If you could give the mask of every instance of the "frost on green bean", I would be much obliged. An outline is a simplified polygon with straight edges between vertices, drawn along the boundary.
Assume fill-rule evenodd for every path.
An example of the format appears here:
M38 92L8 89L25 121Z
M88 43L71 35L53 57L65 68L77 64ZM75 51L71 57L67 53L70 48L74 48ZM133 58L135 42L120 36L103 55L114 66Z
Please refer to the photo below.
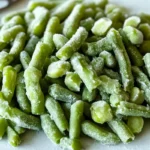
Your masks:
M102 124L108 121L111 121L113 117L113 116L111 108L107 102L103 101L98 101L93 103L92 103L91 107L90 107L92 119L94 120L94 122Z
M22 65L21 64L17 64L13 66L17 73L19 73L21 71L22 67Z
M0 118L0 141L2 139L6 131L7 127L7 120L1 117Z
M138 28L143 34L145 40L150 40L150 25L147 23L142 23L144 24L140 24Z
M26 25L30 26L32 22L35 18L33 13L31 12L26 12L24 18Z
M82 80L85 85L89 91L93 91L92 90L97 88L99 86L100 82L98 77L95 71L91 65L90 66L86 60L85 56L79 53L74 53L71 59L71 63L73 67L73 69L77 72L79 76Z
M90 31L92 28L94 24L94 19L93 19L90 17L84 20L81 20L80 25L80 26L84 27L87 31Z
M146 53L148 54L145 54L143 58L145 65L147 71L150 78L150 64L149 66L150 62L150 53Z
M56 55L59 59L66 60L70 58L73 54L74 52L78 51L81 46L86 39L88 35L88 33L85 28L81 27L79 27L76 32L71 38L62 48L57 51Z

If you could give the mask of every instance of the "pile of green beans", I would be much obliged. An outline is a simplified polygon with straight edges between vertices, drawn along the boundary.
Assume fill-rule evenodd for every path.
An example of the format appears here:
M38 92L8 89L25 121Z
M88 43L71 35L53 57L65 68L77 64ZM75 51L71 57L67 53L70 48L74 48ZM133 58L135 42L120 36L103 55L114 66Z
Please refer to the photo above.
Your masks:
M9 144L16 147L21 143L21 134L25 133L27 129L34 130L43 130L46 135L53 143L58 144L62 149L82 150L82 134L94 139L103 144L117 144L120 142L126 143L134 140L137 134L141 133L144 123L144 118L150 118L150 21L150 15L142 13L136 16L130 16L118 6L113 4L108 3L108 0L69 0L65 1L45 0L31 0L24 11L14 12L2 17L0 29L0 84L1 88L0 95L0 140L6 133Z

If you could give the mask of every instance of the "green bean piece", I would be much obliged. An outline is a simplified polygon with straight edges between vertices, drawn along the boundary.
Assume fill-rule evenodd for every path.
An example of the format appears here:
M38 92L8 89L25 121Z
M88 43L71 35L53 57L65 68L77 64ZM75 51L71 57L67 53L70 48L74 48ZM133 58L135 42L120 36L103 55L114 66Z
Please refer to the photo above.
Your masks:
M82 2L85 8L88 9L88 8L95 9L96 5L94 1L89 1L85 0Z
M144 91L144 99L148 102L146 103L150 103L150 87L149 89L150 84L150 80L148 79L147 75L143 73L141 69L135 66L132 67L132 72L135 78L135 80L140 88L141 89Z
M27 113L30 113L31 111L31 106L28 98L27 98L25 86L24 76L24 72L22 72L18 74L17 78L16 93L17 101L21 110Z
M0 141L2 139L6 131L7 127L7 123L6 119L5 119L1 117L0 118Z
M37 69L33 67L29 67L25 70L24 75L26 90L26 94L28 98L31 103L31 110L32 114L39 115L39 114L43 114L45 110L44 106L45 104L44 95L41 89L40 84L41 83L39 83L42 76L41 71L40 71Z
M125 26L123 29L123 30L128 38L132 44L142 44L143 40L143 35L141 31L131 26Z
M94 19L93 19L90 17L84 20L81 20L80 22L80 26L84 27L87 31L90 31L92 28L94 24Z
M39 41L40 40L39 37L38 37L34 35L32 35L28 41L24 49L24 50L28 52L30 56L32 55L35 49L36 45Z
M97 95L97 89L95 89L90 92L87 88L88 87L84 86L82 94L82 100L86 101L91 102L95 100Z
M44 65L43 61L44 63L45 61L47 56L48 56L52 53L52 49L50 49L48 45L42 42L38 42L35 49L30 62L29 65L30 67L34 67L39 70L43 70L42 69Z
M123 30L120 30L120 33L122 37L122 39L125 45L127 53L128 53L130 59L132 64L136 66L143 66L143 57L137 48L137 47L131 44Z
M107 93L102 91L99 91L100 97L103 101L105 101L109 103L110 96L111 95Z
M32 22L35 18L32 12L26 12L24 18L26 25L26 26L30 26Z
M72 91L77 92L81 91L80 90L80 86L82 82L78 74L74 72L67 72L66 76L65 77L65 81L64 79L65 84L68 88L69 89Z
M64 35L60 34L54 34L53 37L53 41L57 50L61 49L68 41L68 40Z
M133 133L137 134L141 132L143 128L144 124L144 119L141 117L128 117L128 119L127 124L129 128L130 128Z
M57 57L62 60L66 60L70 58L73 54L74 52L78 51L81 46L86 39L88 35L88 33L85 28L81 27L79 27L76 32L66 44L60 49L58 51L56 54Z
M20 54L20 53L23 49L25 45L26 39L26 34L24 32L20 32L16 37L13 44L12 48L10 50L10 54L11 54L15 57L13 58L17 58Z
M25 31L22 25L18 25L14 26L8 29L1 31L0 35L0 39L1 41L9 43L9 42L13 41L19 32L24 32Z
M63 87L58 84L53 84L50 86L49 87L48 93L55 99L61 101L70 103L74 103L76 101L81 99L80 95L77 94Z
M149 107L147 107L145 106L132 103L123 101L121 101L117 108L116 114L118 114L126 116L135 116L139 117L150 118L150 111Z
M106 5L105 10L105 14L109 14L110 13L116 8L118 8L118 6L114 4L109 3L109 4Z
M7 47L7 43L0 41L0 51L6 48Z
M92 119L94 120L94 122L102 124L108 121L111 121L113 118L113 116L111 108L107 102L105 101L98 101L93 103L92 103L91 107L90 107Z
M105 17L104 11L99 11L101 12L97 12L95 16L95 20L97 21L102 18Z
M150 20L149 22L150 18L149 14L144 13L140 13L140 15L139 15L141 19L142 24L143 23L147 23L150 24Z
M30 30L32 34L37 36L40 37L42 36L46 26L47 22L49 18L49 12L46 8L42 7L36 7L33 11L33 13L35 17L35 18L32 22L30 26Z
M107 67L111 68L115 68L117 63L115 58L111 53L106 51L102 51L99 56L103 58L104 59L104 63Z
M70 38L76 33L78 28L79 28L80 22L84 15L84 9L85 9L83 4L79 4L75 5L75 6L72 11L68 17L65 21L63 30L63 34L68 38ZM80 38L79 42L81 40Z
M109 127L117 134L123 143L126 143L131 141L135 139L133 138L135 138L133 133L127 125L122 121L118 119L115 119L109 122L108 123Z
M144 40L140 47L140 52L143 54L150 53L150 49L149 44L150 46L150 40L146 40L145 42Z
M140 24L138 28L143 34L145 40L150 40L150 25L147 23L142 23L144 24Z
M96 21L92 29L92 33L99 36L104 36L107 32L111 26L112 25L112 21L108 18L104 17L105 18L100 18L100 19Z
M15 64L17 65L13 66L17 73L19 73L21 71L22 67L22 65L20 64Z
M69 120L70 119L70 115L71 103L62 103L61 105L67 119Z
M110 51L112 50L112 46L111 45L108 41L106 37L104 38L103 38L96 42L89 43L85 43L82 45L82 49L85 54L89 56L95 56L99 54L101 52L105 50Z
M76 150L81 150L81 144L79 139L70 139L67 137L63 137L62 139L61 137L60 143L61 144L59 144L62 149Z
M76 139L80 137L81 125L82 118L84 109L84 105L83 101L79 100L80 101L77 101L73 104L71 106L71 111L70 120L69 133L69 137L72 139Z
M92 61L91 62L92 67L93 67L97 74L98 75L100 75L101 74L104 67L104 59L101 57L93 57Z
M8 29L16 25L24 25L25 23L22 17L18 15L16 16L15 16L12 18L6 23L5 23L1 29L1 31L4 30Z
M4 67L8 65L12 62L14 58L13 55L8 53L4 51L3 51L1 52L0 53L0 71L2 72Z
M85 116L91 119L91 111L90 110L91 104L87 102L83 101L84 103L84 112L83 112Z
M145 54L143 58L145 65L146 68L149 76L150 76L150 65L149 67L150 59L149 61L150 57L150 53L146 53L148 54Z
M96 6L102 8L103 10L108 3L108 0L94 0L94 2Z
M132 74L131 69L131 64L128 56L124 46L120 35L118 31L114 29L111 29L107 35L108 38L111 44L112 44L113 50L115 54L115 56L118 62L121 76L124 89L126 90L124 91L130 91L132 88L134 83Z
M74 53L71 59L71 63L73 67L73 69L77 72L79 76L82 80L83 82L86 86L89 91L93 91L92 90L97 88L99 86L100 82L97 76L95 71L91 65L90 66L86 60L85 56L79 53Z
M90 18L94 18L95 14L95 12L93 8L86 8L86 5L85 7L83 19L87 20L85 19ZM83 4L84 6L84 3Z
M66 1L63 3L59 5L53 10L52 11L51 16L57 16L60 20L61 21L65 20L69 15L74 7L76 3L75 1L69 0L67 1Z
M136 16L132 16L128 18L125 20L123 27L124 25L124 27L127 26L131 26L136 28L140 23L141 21L140 17Z
M96 124L90 121L86 120L87 121L83 121L81 127L82 125L82 132L86 135L98 141L102 144L118 144L120 141L120 139L113 133L107 130L99 125Z
M25 15L26 11L27 10L19 10L21 11L16 11L9 13L3 17L2 16L1 23L4 24L14 17L14 16L18 16L18 15L22 17Z
M47 95L45 105L47 109L54 121L59 130L64 134L65 134L65 132L69 130L69 125L64 113L62 108L61 107L61 106L58 101L54 100L52 97L48 96Z
M21 140L19 136L18 133L17 133L9 126L8 125L7 130L8 141L11 146L17 147L19 144L20 146Z
M16 84L17 74L16 70L11 66L6 66L3 70L3 77L2 86L2 90L1 90L6 100L10 103L14 94Z
M105 75L101 75L99 78L100 82L100 84L98 88L100 91L105 92L109 94L113 94L116 93L116 94L120 92L121 90L121 85L118 80L109 78L109 77Z
M131 91L130 100L132 103L138 104L142 104L144 101L144 92L138 88L137 87L133 87Z
M27 69L31 60L31 58L29 54L27 53L29 52L23 51L20 53L20 61L25 71L25 69Z
M44 114L40 116L41 120L41 125L43 130L49 139L53 142L57 144L61 142L60 141L63 136L61 132L60 132L58 128L54 122L50 117L50 115L46 114Z

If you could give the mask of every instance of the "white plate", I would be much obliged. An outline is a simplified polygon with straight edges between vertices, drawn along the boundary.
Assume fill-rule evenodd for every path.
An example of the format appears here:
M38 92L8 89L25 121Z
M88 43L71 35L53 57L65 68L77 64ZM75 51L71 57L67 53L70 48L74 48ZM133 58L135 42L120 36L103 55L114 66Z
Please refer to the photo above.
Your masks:
M135 141L132 142L128 144L121 144L113 146L105 146L101 145L97 142L89 139L83 139L82 143L85 150L145 150L150 150L150 120L147 120L144 126L143 132L136 136ZM22 143L18 148L14 148L10 146L7 142L7 138L6 137L2 140L0 142L0 150L61 150L58 146L53 144L45 135L42 131L38 132L36 132L30 131L26 133L21 137L22 139ZM132 14L143 12L150 13L150 0L109 0L112 2L116 4L127 7ZM22 0L24 1L19 2L19 4L16 4L8 10L7 11L17 10L21 8L24 8L24 6L27 2L27 0ZM0 15L2 15L6 13L6 11L3 11Z

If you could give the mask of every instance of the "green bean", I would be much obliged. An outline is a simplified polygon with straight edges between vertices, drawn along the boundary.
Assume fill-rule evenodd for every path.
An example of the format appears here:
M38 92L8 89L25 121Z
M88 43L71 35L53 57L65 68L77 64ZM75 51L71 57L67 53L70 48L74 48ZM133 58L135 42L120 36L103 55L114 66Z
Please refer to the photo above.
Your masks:
M24 49L24 50L28 52L30 56L32 55L35 49L36 45L40 39L36 36L34 35L32 35L26 45Z
M87 86L84 86L82 94L82 100L86 101L91 102L95 100L97 95L97 90L95 89L90 92L86 87Z
M63 34L68 38L71 38L76 32L79 27L80 22L83 17L84 13L84 5L82 4L76 4L71 13L65 21L63 30Z
M150 82L147 76L145 75L147 74L145 74L140 70L141 69L135 66L133 66L132 69L133 74L135 78L135 80L140 88L141 89L144 91L144 99L148 102L146 103L150 103L150 90L149 85L150 87Z
M26 34L24 32L20 32L16 37L13 44L12 48L10 50L10 54L11 54L15 57L13 58L17 58L20 54L20 53L23 49L25 45L26 39Z
M120 30L120 33L122 37L122 39L125 45L127 53L128 53L130 59L132 64L136 66L143 66L143 57L137 48L137 47L131 44L123 30Z
M125 33L127 37L130 41L132 44L142 44L143 40L143 35L141 31L133 27L129 26L125 26L123 29L123 30Z
M142 104L144 101L144 92L138 88L137 87L133 87L131 91L130 100L132 103L138 104Z
M30 26L32 22L35 18L32 12L26 12L24 18L25 22L27 26Z
M84 0L83 3L83 4L86 9L91 8L91 9L95 9L96 5L95 5L94 1L90 1Z
M136 134L141 132L143 128L144 124L144 119L141 117L128 117L128 119L127 124L129 128L130 128L132 132Z
M17 26L14 26L8 29L1 31L0 36L0 40L4 42L8 42L6 43L10 42L15 39L15 38L19 32L24 32L25 31L23 27L24 26L19 25L15 25Z
M101 18L97 21L95 23L92 29L92 33L99 36L104 36L107 32L111 26L112 25L112 21L108 18L104 18L106 17L102 18Z
M72 91L77 92L81 91L80 90L80 86L82 82L78 74L74 72L67 72L66 76L65 77L65 81L64 79L65 84L68 88L69 89Z
M0 51L7 47L7 43L0 41Z
M41 37L45 29L47 22L49 18L49 12L46 8L42 7L36 7L33 11L34 16L35 14L35 18L32 22L30 26L30 29L31 33L37 36Z
M13 66L17 73L19 73L21 71L22 67L22 65L20 64L15 64L17 65Z
M150 53L150 49L149 44L150 46L150 40L146 40L145 42L144 40L139 49L142 54Z
M93 19L90 17L84 20L81 20L80 22L80 26L84 27L87 31L90 31L92 28L94 24L94 19Z
M7 130L8 141L11 146L17 147L19 144L20 146L21 140L19 136L18 133L17 133L9 126L8 125Z
M76 32L66 44L60 49L58 51L56 54L56 55L59 59L66 60L70 58L73 54L74 52L78 51L81 46L86 39L88 35L88 33L85 28L81 27L80 26Z
M62 103L61 105L67 119L69 120L70 119L70 115L71 103Z
M40 84L39 82L42 76L41 71L40 71L33 67L29 67L25 70L24 75L26 90L26 94L28 98L31 103L31 110L32 114L36 114L35 115L39 114L43 114L45 110L44 105L45 104L44 95L41 89Z
M31 111L31 106L28 99L26 95L25 83L24 78L24 72L20 72L22 73L19 73L17 78L16 93L17 101L21 110L23 110L25 112L30 113Z
M105 101L109 103L110 96L111 95L107 93L102 91L99 91L100 97L103 101Z
M128 18L125 20L123 27L124 25L124 27L127 26L131 26L136 28L140 23L141 21L140 17L136 16L132 16Z
M53 62L48 66L47 75L52 78L57 78L61 77L67 73L65 72L68 72L70 70L71 66L69 62L61 60L55 62Z
M108 0L94 0L94 2L96 6L102 8L103 10L108 3Z
M3 77L2 86L2 90L1 90L6 100L10 103L14 94L16 83L17 73L15 69L11 66L6 66L3 70Z
M49 139L53 142L57 144L61 142L60 141L63 136L61 132L59 130L54 122L50 117L50 115L46 114L44 114L40 116L41 120L41 125L43 130Z
M25 69L27 69L31 60L30 55L27 53L29 52L23 51L20 53L20 61L25 71Z
M80 137L81 125L82 118L84 109L84 104L83 102L79 100L80 101L77 101L73 104L71 106L71 111L70 120L69 133L69 137L72 139L76 139Z
M68 41L68 39L64 36L61 34L54 34L53 37L53 41L57 50L61 49Z
M7 127L7 123L6 119L0 117L0 141L2 139L6 131Z
M147 107L145 106L132 103L123 101L121 101L117 108L116 114L118 114L126 116L135 116L139 117L150 118L150 111L149 107Z
M61 107L61 106L58 101L54 100L52 97L48 96L47 95L45 105L47 109L54 121L59 130L60 130L64 135L65 131L69 130L69 125L64 113Z
M95 20L97 21L102 18L105 17L104 11L102 10L98 12L97 12L95 16Z
M98 141L102 144L116 144L120 142L120 139L113 133L107 130L99 125L96 124L90 121L86 120L87 121L82 122L82 132L86 135Z
M63 3L59 5L53 10L52 11L51 16L57 16L60 20L61 21L65 20L69 15L74 7L76 3L75 1L69 0L67 1L66 1Z
M115 119L109 122L108 123L109 127L117 134L123 143L126 143L131 141L134 140L135 136L134 138L134 135L128 126L122 121L118 119Z
M149 76L150 76L150 68L149 64L150 60L149 62L150 57L150 53L146 53L148 54L145 54L143 58L145 65L146 68Z
M112 46L108 42L107 38L103 38L99 40L100 41L89 43L84 43L82 47L83 52L87 55L90 56L95 56L99 54L101 52L105 50L110 51L112 50Z
M142 23L144 24L140 24L138 28L143 34L145 40L150 40L150 25L147 23Z
M103 58L104 59L104 63L107 67L111 68L115 68L117 63L115 57L110 53L106 51L102 51L99 56Z
M81 144L79 139L70 139L67 137L63 137L62 139L61 137L60 143L60 147L63 149L76 150L81 150Z
M141 19L142 24L143 23L147 23L150 24L150 20L149 22L150 18L149 14L144 13L140 13L140 15L139 15Z
M114 4L109 3L109 4L106 5L105 10L105 14L109 14L110 13L116 8L118 8L118 6Z
M81 99L80 95L78 95L61 86L58 84L51 84L53 85L49 86L49 88L48 92L54 99L65 102L73 103L78 100Z
M127 54L124 46L120 35L118 31L114 29L111 29L107 35L108 38L111 44L112 44L113 50L115 54L115 56L118 62L121 76L124 89L126 90L124 91L130 91L133 86L134 83L132 74L131 69L131 64L129 58Z
M2 72L4 67L8 65L12 62L14 58L13 55L8 53L4 51L3 51L1 52L0 53L0 71Z
M42 42L38 42L35 49L30 62L29 65L30 67L34 67L39 70L41 70L43 68L44 64L43 62L45 62L46 57L50 55L49 54L53 53L52 52L52 48L51 50L48 45Z
M85 8L87 7L83 4L85 7L83 19L92 18L94 18L95 14L95 12L93 8Z
M95 71L91 65L90 66L86 60L85 56L79 53L74 53L74 54L71 59L71 63L73 67L73 68L78 74L80 78L81 78L83 82L86 86L89 91L93 91L92 90L97 88L100 83L100 82L97 76Z

